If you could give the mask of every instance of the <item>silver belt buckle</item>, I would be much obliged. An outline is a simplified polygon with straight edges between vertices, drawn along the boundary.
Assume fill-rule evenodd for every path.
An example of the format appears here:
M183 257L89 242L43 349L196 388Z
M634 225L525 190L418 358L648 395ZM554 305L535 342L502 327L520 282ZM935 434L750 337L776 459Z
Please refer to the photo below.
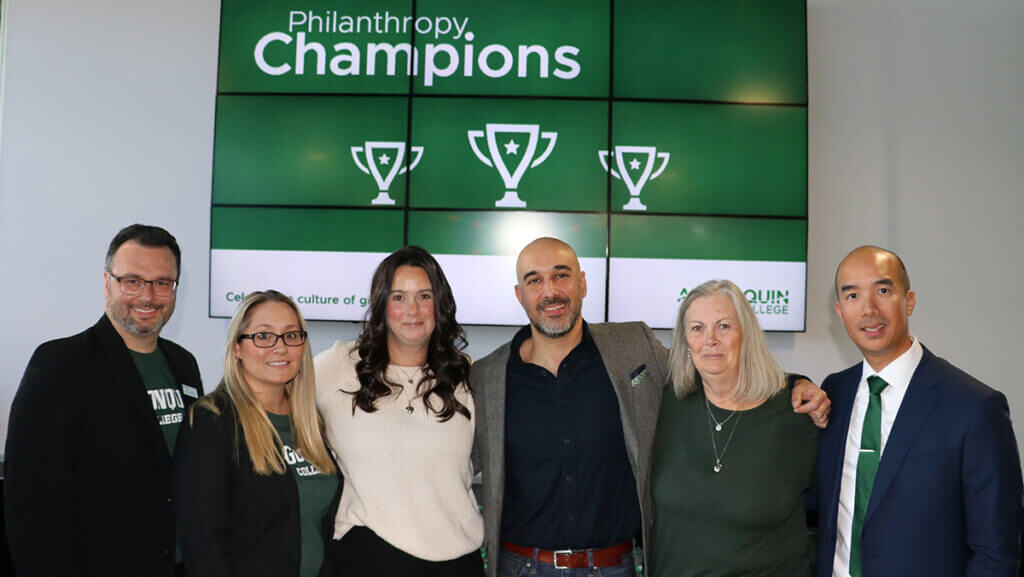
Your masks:
M563 554L566 555L570 555L574 553L570 548L565 550L559 550L553 551L553 566L557 569L566 569L570 567L564 566L560 566L558 560L558 556Z

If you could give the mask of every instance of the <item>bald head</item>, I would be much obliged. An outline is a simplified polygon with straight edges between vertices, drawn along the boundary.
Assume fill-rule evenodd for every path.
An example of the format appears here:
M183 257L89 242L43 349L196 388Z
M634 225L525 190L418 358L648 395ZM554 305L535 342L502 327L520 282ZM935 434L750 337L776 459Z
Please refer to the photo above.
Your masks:
M539 265L544 265L570 269L578 274L581 267L577 256L573 248L563 241L550 237L541 237L529 243L519 254L516 264L517 283L522 284L527 276L539 273Z
M835 309L851 339L861 352L866 360L877 373L909 349L914 342L909 329L909 318L915 309L916 295L909 287L909 280L901 259L890 251L872 246L864 246L856 249L846 256L838 267L835 282L838 294Z
M871 262L880 265L888 264L887 269L893 271L894 280L905 295L910 289L910 282L906 268L901 258L893 252L886 249L871 245L865 245L857 248L847 254L838 266L835 275L834 284L837 302L843 289L840 285L840 276L845 266L867 262Z
M582 308L582 301L586 294L586 280L575 251L566 243L557 239L544 237L533 241L522 250L516 264L517 280L515 293L531 322L534 337L542 336L554 339L570 336L570 340L581 338L582 330L579 320Z

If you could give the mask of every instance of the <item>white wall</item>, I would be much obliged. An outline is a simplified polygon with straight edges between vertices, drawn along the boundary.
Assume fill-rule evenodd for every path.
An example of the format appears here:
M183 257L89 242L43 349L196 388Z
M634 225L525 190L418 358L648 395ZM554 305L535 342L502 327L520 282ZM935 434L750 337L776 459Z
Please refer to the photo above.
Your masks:
M1024 418L1024 385L1015 365L1018 327L1024 326L1024 309L1016 302L1024 283L1024 152L1024 5L1017 0L811 0L808 7L809 61L810 200L808 332L770 336L772 345L786 367L820 378L859 359L831 311L833 267L848 249L870 241L903 254L919 297L911 328L929 347L1007 394L1019 422ZM82 330L102 314L102 260L107 242L120 227L133 221L160 224L177 235L185 255L177 310L164 335L188 347L198 357L208 388L217 382L226 321L207 318L209 211L219 5L214 1L138 2L127 0L3 0L6 30L0 126L0 371L0 442L5 435L10 402L30 353L39 342ZM352 323L316 323L311 336L315 351L328 347L335 338L354 338L358 328ZM470 353L478 358L511 336L512 329L472 327ZM495 298L513 299L511 288Z

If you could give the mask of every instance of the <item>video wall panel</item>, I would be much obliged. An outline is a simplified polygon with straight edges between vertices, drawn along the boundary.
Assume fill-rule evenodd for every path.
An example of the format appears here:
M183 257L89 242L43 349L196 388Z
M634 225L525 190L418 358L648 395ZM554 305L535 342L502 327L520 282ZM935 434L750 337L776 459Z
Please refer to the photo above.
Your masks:
M583 316L592 321L643 320L655 328L670 328L685 291L710 278L730 278L744 288L766 330L803 330L806 269L807 187L806 28L804 2L759 3L701 0L578 3L567 1L484 3L467 1L362 2L223 0L211 217L211 316L229 316L245 292L274 287L296 297L308 319L361 320L373 269L385 255L407 243L422 245L439 258L455 290L461 323L512 325L527 322L513 294L515 256L525 243L541 235L558 236L577 248L589 285Z

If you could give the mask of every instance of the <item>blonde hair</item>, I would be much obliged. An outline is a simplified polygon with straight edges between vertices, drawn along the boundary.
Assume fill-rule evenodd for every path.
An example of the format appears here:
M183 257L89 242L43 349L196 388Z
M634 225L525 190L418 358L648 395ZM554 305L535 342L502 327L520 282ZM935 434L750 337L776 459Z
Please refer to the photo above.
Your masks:
M250 314L253 308L265 302L282 302L294 311L301 330L306 331L307 326L296 304L288 297L277 291L269 290L250 293L239 305L229 325L224 360L224 376L214 392L201 398L190 410L190 424L195 406L200 406L220 415L220 405L226 405L232 408L240 425L255 472L260 475L283 474L287 469L282 452L283 443L262 406L245 380L240 360L234 355L234 346L251 322ZM290 403L290 422L295 435L298 453L322 473L332 473L336 470L324 442L323 423L315 404L316 387L309 341L304 344L298 374L284 389Z
M694 301L702 297L723 295L730 297L742 334L737 386L734 400L744 403L763 402L786 388L786 377L769 350L764 335L749 302L737 285L727 280L712 280L701 284L688 294L680 307L674 331L672 344L669 354L669 367L672 385L678 399L698 391L702 386L699 375L689 353L685 327L687 311Z

